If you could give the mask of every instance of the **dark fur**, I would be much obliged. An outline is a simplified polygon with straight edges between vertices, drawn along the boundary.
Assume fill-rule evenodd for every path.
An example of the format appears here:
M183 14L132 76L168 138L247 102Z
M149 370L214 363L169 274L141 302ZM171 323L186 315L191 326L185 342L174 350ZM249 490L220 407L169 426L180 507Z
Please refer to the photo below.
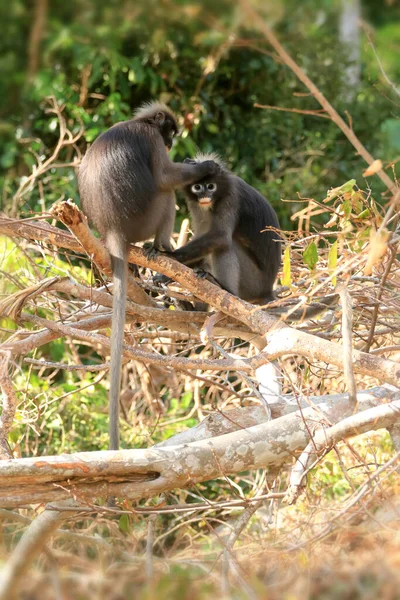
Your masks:
M207 176L195 182L204 185L212 183L218 185L215 192L204 189L206 195L212 199L211 208L202 208L199 203L199 196L192 192L190 184L184 188L186 201L192 218L194 238L187 244L173 253L174 257L181 262L194 266L200 265L211 273L224 289L246 300L263 304L274 299L273 287L281 261L281 244L279 234L269 230L261 233L268 225L279 229L279 222L273 209L266 199L255 189L222 166L221 171L215 176Z
M110 398L109 402L110 420L110 449L119 449L119 393L120 389L123 334L125 319L127 264L128 243L143 241L155 235L154 246L158 249L171 250L170 238L173 228L175 212L174 189L190 184L202 176L219 172L219 166L211 160L198 164L173 163L169 158L167 152L178 129L175 115L163 104L149 104L139 110L132 120L116 124L96 139L84 157L80 168L78 180L82 206L89 219L102 236L111 255L114 278L114 291L111 348Z

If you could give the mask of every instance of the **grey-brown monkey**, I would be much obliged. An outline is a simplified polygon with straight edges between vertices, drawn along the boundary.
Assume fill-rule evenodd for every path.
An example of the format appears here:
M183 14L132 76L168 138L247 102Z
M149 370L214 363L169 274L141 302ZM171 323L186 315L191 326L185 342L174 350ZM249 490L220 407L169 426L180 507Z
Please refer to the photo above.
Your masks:
M178 130L176 118L170 109L162 103L149 103L137 110L133 119L116 124L97 138L87 152L80 167L78 179L79 191L83 209L91 222L102 236L111 255L113 272L113 308L111 342L111 361L109 411L110 449L119 449L119 400L126 303L127 261L128 245L135 242L144 241L154 236L154 248L171 251L170 237L173 229L175 210L174 189L190 184L207 175L216 175L220 167L211 160L196 164L172 163L167 153Z
M170 255L186 265L199 266L210 273L224 289L245 300L265 304L274 299L273 287L281 262L281 239L279 233L279 223L274 210L265 198L254 188L228 170L221 163L219 172L206 175L184 188L186 202L191 215L194 237L184 246L176 250ZM198 154L194 159L185 159L188 164L198 165L211 160L218 161L218 156Z

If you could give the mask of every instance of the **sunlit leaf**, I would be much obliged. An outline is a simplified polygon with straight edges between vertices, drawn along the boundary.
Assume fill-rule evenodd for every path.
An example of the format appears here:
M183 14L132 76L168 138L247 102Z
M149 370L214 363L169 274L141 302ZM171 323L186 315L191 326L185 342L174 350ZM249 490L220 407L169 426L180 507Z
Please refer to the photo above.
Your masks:
M281 280L281 284L284 286L291 287L292 283L291 274L291 267L290 248L291 247L287 246L284 252L283 261L283 272Z
M341 186L336 188L332 188L332 189L328 191L327 198L330 200L335 198L336 197L353 191L353 187L357 184L355 179L351 179L345 183Z

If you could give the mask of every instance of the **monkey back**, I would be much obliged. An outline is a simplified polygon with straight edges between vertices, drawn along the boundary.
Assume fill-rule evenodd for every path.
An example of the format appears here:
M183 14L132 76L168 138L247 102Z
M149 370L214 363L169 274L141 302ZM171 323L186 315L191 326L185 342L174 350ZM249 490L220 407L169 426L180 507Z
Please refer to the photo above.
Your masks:
M163 216L158 209L156 200L157 190L153 172L153 157L158 152L166 152L161 136L154 128L144 123L133 120L116 124L98 137L86 153L80 168L78 178L79 191L83 210L96 229L105 237L111 231L115 231L124 236L126 243L146 240L152 236L157 228L157 220Z

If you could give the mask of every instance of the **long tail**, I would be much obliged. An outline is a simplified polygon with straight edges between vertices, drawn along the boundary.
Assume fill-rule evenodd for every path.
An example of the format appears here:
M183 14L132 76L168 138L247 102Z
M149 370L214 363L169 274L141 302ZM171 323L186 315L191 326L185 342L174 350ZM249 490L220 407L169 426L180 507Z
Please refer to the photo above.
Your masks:
M113 305L111 339L111 358L110 381L109 408L109 424L110 450L119 450L119 404L121 380L121 372L124 330L126 314L127 270L127 244L116 235L108 235L107 245L111 255L113 272Z

